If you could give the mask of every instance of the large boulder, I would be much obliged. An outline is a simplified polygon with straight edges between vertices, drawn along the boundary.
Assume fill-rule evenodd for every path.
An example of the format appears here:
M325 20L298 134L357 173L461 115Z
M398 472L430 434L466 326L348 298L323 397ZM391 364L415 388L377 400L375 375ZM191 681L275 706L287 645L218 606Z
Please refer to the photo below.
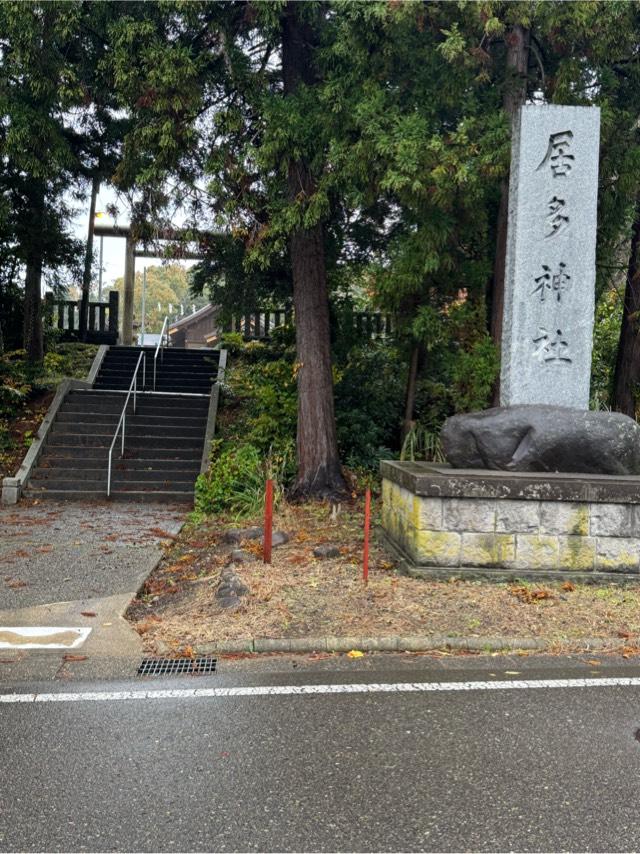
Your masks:
M620 413L583 411L572 408L547 405L519 405L510 407L498 407L479 412L457 415L446 420L442 433L443 450L449 463L456 468L479 468L509 471L567 472L618 475L640 475L640 427L633 419Z

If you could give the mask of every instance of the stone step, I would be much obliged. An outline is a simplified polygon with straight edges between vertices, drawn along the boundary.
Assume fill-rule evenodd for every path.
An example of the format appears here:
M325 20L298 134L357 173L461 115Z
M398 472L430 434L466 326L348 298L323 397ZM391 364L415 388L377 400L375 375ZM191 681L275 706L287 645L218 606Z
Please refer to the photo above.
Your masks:
M158 369L156 373L156 385L160 380L177 382L191 379L200 382L208 382L215 381L216 372L195 367ZM132 382L133 373L118 366L109 366L100 371L96 379L114 381L126 380L128 385ZM147 370L146 375L138 373L137 382L138 387L152 387L153 379L153 371Z
M207 413L209 403L208 396L198 396L156 395L139 393L136 397L137 407L140 411L153 413L156 409L163 413L184 412L188 410L189 414ZM116 394L102 393L96 391L91 393L91 397L70 397L64 401L61 410L68 411L106 411L121 412L125 402L126 394L120 393Z
M177 394L196 394L209 395L211 391L212 383L207 380L206 382L190 381L173 382L173 381L158 380L154 389L152 383L144 388L140 387L139 391L147 390L148 391L165 392ZM94 389L117 390L128 391L130 387L130 380L117 380L101 379L98 377L94 384Z
M123 470L119 465L121 461L117 459L112 466L112 480L119 482L163 482L168 481L178 483L194 484L198 473L196 469L187 470L179 469L154 468L149 470L141 469ZM107 478L107 464L103 466L70 470L68 466L40 467L30 482L34 484L41 481L61 480L105 482Z
M174 478L160 477L157 472L153 479L148 478L142 479L122 478L112 473L112 487L124 491L148 491L152 489L159 491L167 490L181 492L194 492L194 479L178 480ZM71 490L102 489L106 491L107 483L107 475L106 471L93 478L84 478L81 482L73 476L63 477L62 473L52 474L48 477L34 476L29 483L30 488L37 489L54 489Z
M125 432L126 438L133 437L165 437L169 439L194 439L203 437L203 424L193 425L160 424L156 421L150 421L139 416L127 415L125 422ZM118 420L115 416L112 424L94 420L83 421L77 420L69 422L56 420L48 436L75 435L85 435L105 436L109 435L113 438Z
M204 436L173 437L161 434L157 435L132 435L126 434L125 445L127 450L136 451L140 449L159 449L172 450L176 449L187 450L202 449ZM59 432L54 431L48 437L47 445L51 447L56 446L65 446L104 447L109 448L113 439L113 433L93 434L88 434L69 431Z
M165 355L169 354L179 356L207 355L219 356L220 350L212 348L184 348L178 347L166 346L161 350ZM123 345L119 344L110 346L108 353L133 353L138 354L143 350L148 354L154 355L157 349L157 345L145 345L144 347L136 345Z
M123 490L119 488L111 492L110 500L119 501L166 503L193 503L193 492L187 492L168 490ZM103 500L107 498L105 489L82 490L76 489L48 489L42 488L34 489L28 486L25 491L25 496L30 499L76 500L81 501Z
M202 425L203 430L206 423L208 406L194 410L190 408L167 408L142 406L138 403L136 414L132 414L132 403L128 409L128 418L132 417L136 419L165 419L179 423L183 421L191 421ZM71 421L86 414L92 418L105 418L110 423L117 423L122 411L122 404L118 408L112 407L93 407L89 409L76 405L62 408L57 416L56 421L64 414L64 421ZM183 416L173 413L184 412Z
M94 388L83 390L72 390L65 399L64 404L81 401L83 405L87 402L93 400L101 402L119 402L122 407L128 388L124 391L119 389L114 390L104 389L98 390ZM153 405L172 406L183 407L185 400L189 397L179 393L169 394L165 393L159 394L149 390L140 390L136 393L140 401L147 401ZM193 405L199 404L206 406L204 400L193 399Z
M127 471L136 472L143 472L149 470L169 472L187 472L195 479L199 473L201 463L200 456L188 458L132 458L128 457L122 460L117 453L113 458L113 466L125 464ZM39 461L38 470L45 471L62 468L68 469L73 465L73 470L79 474L86 469L89 470L106 469L108 456L107 451L102 451L100 455L86 455L90 452L102 449L82 449L83 456L58 454L51 452L62 450L57 447L48 451L44 451Z
M161 429L165 427L186 427L196 428L202 431L206 422L206 414L196 416L182 415L153 414L142 412L139 406L136 413L127 412L127 423L133 426L142 424ZM55 422L56 425L64 423L111 426L115 427L119 420L121 411L110 413L102 411L94 412L88 412L80 408L76 410L62 410L58 412Z
M167 448L157 447L147 447L133 448L127 447L125 451L125 460L188 460L193 462L201 460L202 453L201 449L193 448L171 447ZM109 444L102 446L79 446L74 443L65 445L59 444L48 446L44 453L48 457L63 457L69 460L70 465L83 459L98 459L106 461L108 456ZM119 448L114 447L114 452L119 460Z

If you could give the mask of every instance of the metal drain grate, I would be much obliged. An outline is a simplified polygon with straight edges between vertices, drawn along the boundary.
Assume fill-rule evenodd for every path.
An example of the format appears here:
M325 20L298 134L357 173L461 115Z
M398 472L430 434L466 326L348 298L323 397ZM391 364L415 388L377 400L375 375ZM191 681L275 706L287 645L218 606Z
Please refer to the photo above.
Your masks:
M211 673L216 673L217 658L201 657L199 658L178 658L174 659L160 658L149 658L143 660L137 672L141 676L180 675L190 674L195 675Z

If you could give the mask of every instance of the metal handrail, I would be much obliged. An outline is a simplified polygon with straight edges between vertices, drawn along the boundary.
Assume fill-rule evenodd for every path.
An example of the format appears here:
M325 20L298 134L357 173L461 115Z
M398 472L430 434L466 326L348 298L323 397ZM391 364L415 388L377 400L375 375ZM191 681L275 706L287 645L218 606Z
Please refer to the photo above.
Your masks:
M161 362L163 361L163 357L164 339L166 328L169 320L169 316L165 316L159 340L155 351L154 358L153 383L153 389L155 392L156 386L156 368L158 352L160 352L161 358Z
M110 497L111 485L112 453L122 424L121 457L124 456L126 421L126 410L132 391L134 396L133 409L134 414L136 413L137 393L137 376L141 361L143 364L143 388L144 388L146 373L146 356L143 350L139 356L119 420L109 451L108 460L107 493L107 497Z

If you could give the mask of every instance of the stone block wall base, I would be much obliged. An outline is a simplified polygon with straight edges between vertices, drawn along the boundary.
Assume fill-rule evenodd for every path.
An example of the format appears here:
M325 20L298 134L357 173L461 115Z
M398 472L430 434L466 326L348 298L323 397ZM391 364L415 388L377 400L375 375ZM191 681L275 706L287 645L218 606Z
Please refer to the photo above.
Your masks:
M449 580L453 578L485 581L499 583L511 583L522 581L538 583L571 581L579 584L610 585L639 584L640 580L637 574L620 572L615 573L567 571L559 570L524 570L520 571L496 568L471 566L443 567L418 564L391 539L383 529L378 529L378 538L383 547L396 561L399 572L407 576L427 580Z
M640 582L640 476L623 478L555 473L536 474L455 470L425 463L404 463L382 462L382 525L387 541L399 555L406 573L432 578L462 576L500 580L522 579L573 580L607 583L629 580Z

